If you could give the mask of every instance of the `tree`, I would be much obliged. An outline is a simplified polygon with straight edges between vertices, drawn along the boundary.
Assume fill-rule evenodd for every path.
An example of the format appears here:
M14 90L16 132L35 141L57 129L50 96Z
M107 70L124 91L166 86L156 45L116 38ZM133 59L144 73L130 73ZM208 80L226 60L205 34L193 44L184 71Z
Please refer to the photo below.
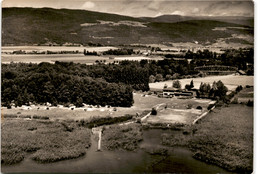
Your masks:
M149 79L149 83L154 83L155 81L155 76L151 75L150 75Z
M179 78L179 74L178 73L174 73L176 74L173 74L172 79L178 79Z
M165 78L167 79L165 80L171 80L172 78L173 77L169 74L167 74Z
M228 90L226 86L224 85L222 81L219 80L216 84L217 88L217 90L215 92L215 97L218 96L221 98L225 97Z
M82 107L83 105L83 101L82 97L78 97L80 98L77 98L76 103L75 102L76 107Z
M191 85L187 84L185 85L185 89L190 90L190 86Z
M194 86L193 80L191 80L189 87L190 85L190 89L192 89Z
M151 115L157 115L157 110L154 108L152 108Z
M155 82L156 81L158 82L163 81L163 77L162 74L156 74L155 78Z
M174 80L176 81L173 81L172 87L180 89L181 88L181 84L179 80Z
M190 85L186 84L185 87L185 89L189 90L193 88L194 87L193 80L191 80Z

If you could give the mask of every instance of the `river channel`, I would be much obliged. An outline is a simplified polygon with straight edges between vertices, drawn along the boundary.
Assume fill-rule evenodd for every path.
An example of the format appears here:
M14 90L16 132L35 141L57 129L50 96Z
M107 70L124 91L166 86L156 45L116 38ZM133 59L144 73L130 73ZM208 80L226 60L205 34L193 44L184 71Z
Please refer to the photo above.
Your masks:
M106 151L108 150L97 151L97 142L93 135L92 138L92 146L87 151L85 156L75 159L60 161L59 162L43 164L35 162L28 157L18 164L9 166L2 166L1 172L5 173L28 172L33 173L38 172L47 173L51 172L60 173L127 173L193 173L206 174L226 173L230 173L222 168L202 162L192 158L192 152L185 148L181 147L167 147L160 144L160 140L161 134L171 131L172 130L168 130L151 129L143 131L143 140L138 150L134 152L124 151ZM150 148L163 148L168 150L168 155L151 155L144 150Z

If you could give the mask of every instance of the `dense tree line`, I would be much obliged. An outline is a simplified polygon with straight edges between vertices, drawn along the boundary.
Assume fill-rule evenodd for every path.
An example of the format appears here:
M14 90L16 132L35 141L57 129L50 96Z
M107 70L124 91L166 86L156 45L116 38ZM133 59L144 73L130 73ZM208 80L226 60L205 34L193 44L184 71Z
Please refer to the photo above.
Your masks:
M84 49L83 54L86 55L97 55L99 54L95 51L91 52L92 51L86 51L86 49Z
M34 64L21 64L23 63L16 64L2 65L2 104L7 106L13 101L17 106L21 106L23 104L28 104L29 102L36 103L44 103L49 102L54 105L71 103L80 106L84 103L95 105L127 106L131 106L133 103L132 87L122 83L110 83L101 78L94 79L91 77L83 75L85 73L77 69L76 66L81 66L71 63L57 63L56 64L42 63L38 65Z
M215 80L212 85L204 83L201 83L198 91L197 92L197 97L201 98L205 98L218 99L225 100L226 94L228 90L226 86L224 85L222 81L215 82Z
M165 59L163 60L153 61L155 60L150 61L144 60L140 61L140 65L149 71L149 76L150 74L149 80L150 82L154 82L166 80L170 80L179 79L184 76L189 75L196 75L200 72L194 70L194 68L197 66L194 64L190 63L186 60L179 60L169 59Z
M109 49L108 51L104 51L103 54L104 55L129 55L134 54L134 53L133 49L121 48L123 49Z
M252 48L241 48L239 49L229 49L223 50L223 53L218 53L210 51L208 49L200 50L196 51L198 52L193 52L189 50L185 53L176 55L177 54L169 54L165 55L165 58L169 59L176 58L180 58L191 59L190 64L190 66L197 67L195 66L213 65L217 65L232 66L236 67L240 70L244 70L247 71L247 74L252 75L254 71L253 66L248 67L247 65L250 64L254 65L254 49ZM185 67L187 67L186 64Z
M246 49L239 48L241 49L228 49L223 51L225 52L221 53L218 53L210 51L206 49L202 51L200 50L199 50L195 53L189 51L183 56L188 59L193 59L191 63L198 65L196 66L211 65L217 65L234 66L242 70L248 70L247 63L249 63L253 64L254 62L254 49L252 48Z
M121 64L115 65L112 64L106 65L103 64L99 65L88 66L88 75L94 78L104 78L107 82L114 83L123 83L131 86L133 89L138 90L146 91L149 90L149 71L148 69L141 66L139 62L129 61L123 61L119 63Z

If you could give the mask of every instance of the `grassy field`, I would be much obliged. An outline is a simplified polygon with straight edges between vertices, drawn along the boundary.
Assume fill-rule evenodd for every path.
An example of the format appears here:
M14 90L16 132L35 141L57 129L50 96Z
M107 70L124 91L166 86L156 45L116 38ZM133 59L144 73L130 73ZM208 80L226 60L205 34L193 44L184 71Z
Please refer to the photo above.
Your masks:
M115 60L111 60L107 57L97 56L85 56L82 54L55 54L53 55L2 55L2 63L18 62L29 63L39 63L44 62L55 63L55 61L61 61L78 63L91 64L95 63L96 60L100 61L104 61L112 63Z
M195 89L196 87L198 90L201 83L201 82L206 83L212 84L215 80L217 83L220 79L229 90L235 90L238 85L240 85L244 86L249 85L253 86L254 84L254 76L244 76L226 75L224 76L209 76L200 78L182 79L179 80L181 83L182 88L184 88L186 84L190 84L190 81L193 80ZM174 81L170 80L172 81L159 82L155 83L151 83L149 84L150 88L161 89L163 89L164 85L166 84L169 86L167 87L172 86L172 82Z
M247 100L249 100L253 101L254 99L254 88L252 87L248 88L245 88L241 91L235 96L238 100L238 103L242 103L240 102L245 103L249 101Z
M12 119L5 119L1 124L1 163L5 165L15 164L21 161L30 154L30 158L36 161L44 163L48 162L52 162L80 157L86 153L86 149L91 145L90 136L90 130L86 128L82 127L78 127L75 122L58 122L44 121L34 120Z
M82 54L50 54L44 55L46 54L32 55L19 55L3 54L2 57L2 63L8 63L12 62L19 63L17 62L30 63L39 63L44 62L55 63L55 61L71 62L85 64L92 64L96 63L97 59L99 61L105 61L105 63L114 63L114 61L124 61L122 60L136 61L144 59L148 60L152 59L155 60L159 60L164 59L158 56L153 57L133 56L114 56L113 55L114 59L109 59L109 56L96 56L90 55L86 56Z
M10 52L21 50L28 51L26 52L37 51L41 52L44 51L51 51L55 52L60 51L78 51L83 53L84 49L86 49L86 51L91 51L89 52L98 51L96 52L102 51L106 51L110 49L116 49L116 47L84 47L68 46L69 47L63 46L3 46L1 50L3 52L9 53Z
M147 119L147 123L153 124L154 123L168 123L185 124L191 124L197 117L203 113L202 110L199 110L194 108L192 109L170 109L162 110L164 111L157 113L159 114L155 116L151 116Z
M187 99L165 98L158 98L157 96L147 95L144 98L143 95L139 93L134 93L134 105L128 108L126 107L116 107L116 111L112 108L100 107L102 108L90 108L84 107L80 108L76 108L72 110L68 108L49 107L49 110L46 110L46 106L34 106L30 110L25 107L20 107L9 109L3 107L1 111L3 116L8 115L16 115L23 118L36 115L44 117L47 116L51 120L86 120L91 119L95 117L116 117L123 116L127 114L132 115L136 115L136 112L140 114L144 111L152 109L155 105L163 103L167 103L168 108L177 109L186 109L189 104L191 104L193 109L197 107L197 106L201 106L205 109L210 101L211 100L195 99ZM39 111L37 108L39 107Z

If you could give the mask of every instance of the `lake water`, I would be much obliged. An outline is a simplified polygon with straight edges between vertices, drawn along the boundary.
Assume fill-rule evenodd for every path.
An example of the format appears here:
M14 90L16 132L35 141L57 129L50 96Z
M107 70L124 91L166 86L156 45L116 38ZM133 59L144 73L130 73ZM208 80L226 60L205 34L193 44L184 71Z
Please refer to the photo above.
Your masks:
M87 154L85 156L75 159L46 164L37 163L28 157L25 160L18 164L10 166L2 166L2 172L6 173L23 172L42 172L46 173L51 172L62 173L60 172L81 173L145 173L156 173L160 172L169 173L198 173L202 174L219 173L230 173L223 169L216 166L207 164L192 158L192 153L187 149L180 147L171 148L160 145L160 138L162 133L168 133L172 130L158 130L155 129L151 130L146 130L142 133L144 139L140 146L141 147L137 152L117 151L105 151L97 152L97 142L92 136L92 144L91 148L87 150ZM156 155L151 155L143 150L150 147L157 148L168 148L168 156Z

